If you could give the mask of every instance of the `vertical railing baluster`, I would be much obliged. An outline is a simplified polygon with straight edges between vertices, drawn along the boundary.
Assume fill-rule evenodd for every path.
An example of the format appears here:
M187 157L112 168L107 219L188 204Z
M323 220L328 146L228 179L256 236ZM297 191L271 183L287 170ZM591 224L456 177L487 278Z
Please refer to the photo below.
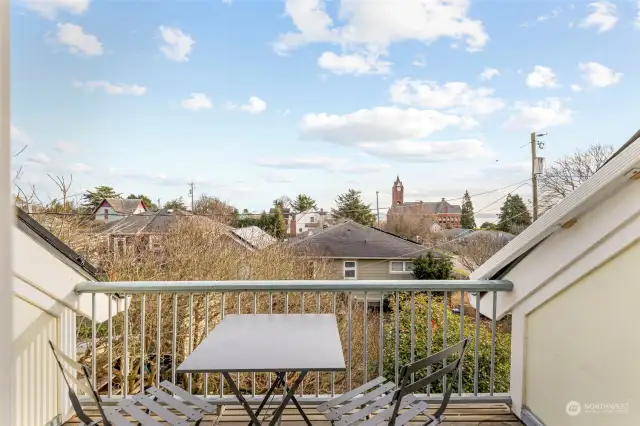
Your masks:
M411 291L411 321L410 348L411 352L410 357L410 362L413 363L415 358L415 291ZM412 372L411 377L411 381L413 384L415 376Z
M145 318L146 314L145 303L145 296L143 293L141 296L141 310L140 327L141 327L140 336L140 394L144 396L145 386L145 371L146 367L145 352Z
M226 294L225 293L221 293L221 309L220 318L221 322L224 318L225 314L225 298ZM221 399L224 395L224 378L222 374L220 372L219 377L219 388L220 392L219 393Z
M177 348L176 350L177 332L177 293L174 293L172 300L172 372L171 370L172 383L176 383L176 354Z
M464 291L461 291L460 294L460 334L460 341L464 340L464 306L465 302L464 297ZM464 360L464 356L459 363L461 363L460 370L461 374L459 374L458 381L458 395L461 396L462 394L462 386L463 382L462 380L463 376L462 372L464 371L463 366Z
M305 312L305 299L304 292L302 292L300 293L301 305L301 314L304 314ZM302 380L299 387L300 387L300 395L301 397L304 396L304 380Z
M427 294L427 356L431 356L432 340L432 328L433 330L432 321L432 294L430 290ZM431 384L427 384L427 395L430 396ZM431 375L431 366L427 366L427 375Z
M271 292L269 292L269 314L272 314L273 312L273 293ZM270 388L272 384L272 374L270 371L268 374L268 388Z
M289 312L289 293L287 292L285 292L285 314L288 314ZM285 383L287 382L288 378L288 373L285 373ZM284 386L283 384L283 388L284 390Z
M188 349L189 347L189 355L193 350L193 296L190 292L188 299L189 313L189 344ZM188 392L191 393L192 391L192 375L190 372L188 375Z
M321 312L321 297L320 292L316 292L316 310L319 315ZM316 370L316 398L320 397L319 396L320 376L320 372Z
M396 302L395 311L395 370L395 382L396 386L398 385L399 369L399 316L400 306L399 293L397 290L395 293L395 304Z
M331 371L331 381L330 386L331 396L334 397L335 395L335 372ZM337 292L334 291L332 297L332 312L335 316L336 312L336 308L337 302L336 304L337 298Z
M238 292L237 299L237 314L240 315L241 313L241 294L242 293ZM240 388L241 388L240 377L240 372L236 373L236 385Z
M497 291L493 291L492 323L491 351L490 386L490 395L494 395L494 389L495 361L495 354L496 332L496 327L497 305Z
M96 384L96 379L97 375L96 371L97 359L96 350L97 352L97 340L96 317L96 293L92 293L92 320L91 324L92 334L92 351L91 366L91 370L92 378L91 376L92 383ZM75 353L74 358L75 360Z
M112 328L113 324L112 319L112 303L114 303L113 294L108 294L108 332L107 353L108 361L107 369L108 391L108 398L112 398L112 382L113 356L112 352L113 346L113 337Z
M204 300L205 306L205 339L207 335L208 337L209 331L209 292L205 293L205 302ZM208 395L208 388L209 374L205 372L204 379L204 397L205 399Z
M252 313L255 315L257 312L257 296L256 292L253 292L253 294ZM255 398L256 387L255 386L256 377L255 372L252 372L252 397Z
M379 317L379 358L378 363L379 361L378 375L381 376L383 375L383 358L384 336L383 328L384 306L384 302L385 294L381 292L380 294Z
M156 342L156 384L155 382L156 387L160 386L161 370L162 361L161 354L161 348L162 342L161 337L162 327L161 304L161 294L158 294L157 299L157 319Z
M347 351L347 391L350 391L352 389L351 378L351 347L352 325L352 294L350 291L348 294L348 328Z
M448 293L446 290L443 294L443 307L444 311L443 326L443 349L447 347L447 342L448 320L448 312L447 308L448 302ZM443 393L446 388L447 384L447 379L446 374L443 378ZM443 361L443 367L448 364L446 357Z
M364 312L363 311L364 330L363 335L364 333L363 368L363 385L367 382L367 349L368 344L367 340L368 318L368 293L366 290L364 293L364 302L363 306Z
M478 396L479 364L479 347L480 315L480 293L476 292L476 304L475 311L476 309L475 326L475 340L474 363L474 396Z
M128 297L125 293L124 306L124 316L123 320L124 326L124 348L123 365L124 363L123 374L124 379L123 382L123 395L125 398L128 394L129 368L128 349L128 333L129 329L128 310Z

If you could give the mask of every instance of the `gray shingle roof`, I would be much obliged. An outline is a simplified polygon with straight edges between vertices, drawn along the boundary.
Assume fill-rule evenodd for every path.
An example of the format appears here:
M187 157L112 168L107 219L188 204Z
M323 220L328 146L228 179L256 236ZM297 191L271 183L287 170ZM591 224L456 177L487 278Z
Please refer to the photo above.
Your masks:
M303 239L292 242L290 245L304 250L308 250L318 255L334 258L356 258L360 259L373 258L381 259L414 258L429 252L427 248L417 243L373 227L364 226L352 221L348 221L328 228Z
M260 228L256 226L249 226L251 227L238 228L231 230L232 233L253 247L253 248L260 249L267 247L277 242L277 240L273 237Z
M169 231L172 225L176 223L177 218L191 215L189 213L178 210L165 209L161 209L156 211L146 211L139 214L129 216L117 221L107 223L97 228L95 232L108 234L127 235L142 233L165 233Z
M131 214L137 209L141 201L143 200L139 199L126 199L112 198L108 198L104 200L118 213L123 214Z

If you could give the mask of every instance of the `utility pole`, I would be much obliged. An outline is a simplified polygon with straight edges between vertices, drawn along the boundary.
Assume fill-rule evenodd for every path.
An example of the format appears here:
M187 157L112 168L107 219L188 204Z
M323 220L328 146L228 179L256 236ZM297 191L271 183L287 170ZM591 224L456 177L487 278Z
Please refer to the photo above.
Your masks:
M379 211L379 202L378 197L379 193L380 192L376 191L376 207L377 215L376 213L377 223L377 227L380 228Z
M530 135L531 152L532 170L531 169L532 177L532 182L533 208L533 221L536 221L538 216L538 202L537 183L537 179L535 171L536 165L536 132L532 132Z
M157 202L158 209L161 209L161 199L159 198L158 197Z
M190 187L189 194L191 197L191 212L194 213L194 189L195 185L193 181L192 181L188 184Z
M538 199L537 176L538 174L542 174L543 158L539 158L538 159L536 149L538 147L543 150L544 144L542 141L537 141L536 137L546 136L546 133L536 134L536 132L532 132L530 135L531 152L532 160L532 189L533 201L532 199L533 207L533 221L536 221L538 217Z

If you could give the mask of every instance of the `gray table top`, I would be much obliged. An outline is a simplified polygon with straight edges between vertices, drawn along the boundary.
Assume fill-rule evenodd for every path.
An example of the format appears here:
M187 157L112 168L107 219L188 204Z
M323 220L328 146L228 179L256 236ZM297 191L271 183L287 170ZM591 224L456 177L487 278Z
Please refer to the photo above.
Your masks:
M257 372L328 371L344 371L346 368L335 314L244 314L242 315L227 315L194 350L177 369L179 373L227 372Z

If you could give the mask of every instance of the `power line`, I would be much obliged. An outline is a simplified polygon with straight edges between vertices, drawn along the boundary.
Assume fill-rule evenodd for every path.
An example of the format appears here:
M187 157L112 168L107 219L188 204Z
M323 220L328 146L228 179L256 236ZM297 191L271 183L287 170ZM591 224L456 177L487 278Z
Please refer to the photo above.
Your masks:
M516 190L531 180L530 178L508 185L494 189L474 194L470 194L470 197L476 197L496 192L518 185L520 185ZM93 213L87 212L32 212L31 215L64 215L93 216ZM192 215L197 216L210 217L231 216L242 215L242 213L229 212L207 213L192 213ZM394 205L386 207L366 207L372 213L380 209L390 209ZM366 209L354 209L341 211L341 213L361 212ZM328 212L317 210L308 210L309 213L314 213L323 214ZM443 201L453 201L462 199L465 197L459 197L457 198L452 198L446 199ZM130 215L124 215L116 213L109 213L109 215L118 216L132 216ZM163 213L159 213L158 216L170 216L173 214Z

